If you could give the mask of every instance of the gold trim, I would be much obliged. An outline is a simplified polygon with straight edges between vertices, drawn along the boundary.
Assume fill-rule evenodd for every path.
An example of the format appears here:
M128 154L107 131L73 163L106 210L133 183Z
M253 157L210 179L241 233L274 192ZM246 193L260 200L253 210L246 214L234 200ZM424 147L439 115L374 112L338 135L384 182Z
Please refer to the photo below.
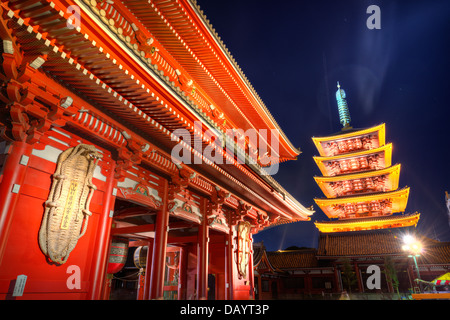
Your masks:
M354 137L361 135L365 135L365 134L378 132L378 138L380 147L385 145L385 125L383 122L382 124L369 128L351 132L347 132L337 135L322 137L313 137L312 139L315 145L321 156L326 156L321 145L321 142L332 141Z
M396 165L388 167L384 169L353 173L344 175L331 176L319 177L313 177L318 185L327 198L335 197L331 191L328 184L332 182L336 182L374 177L384 175L389 175L389 179L392 185L391 191L398 189L401 164L396 164Z
M392 150L393 147L392 142L381 147L374 149L366 150L358 152L350 153L347 154L328 157L320 157L314 156L313 158L319 168L321 172L324 176L328 176L328 171L323 162L327 161L340 160L349 159L361 156L373 154L381 152L385 152L384 162L385 160L385 168L389 167L391 166Z
M325 233L339 232L356 231L370 230L377 229L383 229L395 227L403 227L416 226L420 218L420 213L414 213L416 214L408 215L394 216L374 218L370 220L365 219L364 221L354 221L350 220L347 222L342 222L342 220L337 222L315 222L315 226L319 229L320 232Z
M406 187L396 191L371 194L369 194L358 196L337 198L323 199L314 199L316 203L326 215L330 218L339 218L327 208L333 205L346 204L350 203L367 202L386 199L391 199L393 200L391 213L401 212L405 211L409 195L410 187Z

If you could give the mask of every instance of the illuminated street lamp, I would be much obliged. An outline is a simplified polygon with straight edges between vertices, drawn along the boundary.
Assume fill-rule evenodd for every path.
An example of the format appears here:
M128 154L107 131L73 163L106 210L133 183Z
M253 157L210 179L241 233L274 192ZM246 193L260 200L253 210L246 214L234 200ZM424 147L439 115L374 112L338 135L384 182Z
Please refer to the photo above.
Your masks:
M417 239L410 235L406 235L403 239L404 244L402 247L403 250L409 253L408 257L412 257L414 261L417 272L418 279L420 280L420 275L419 268L418 266L416 257L420 256L421 253L423 248L421 243ZM420 283L419 286L420 288Z

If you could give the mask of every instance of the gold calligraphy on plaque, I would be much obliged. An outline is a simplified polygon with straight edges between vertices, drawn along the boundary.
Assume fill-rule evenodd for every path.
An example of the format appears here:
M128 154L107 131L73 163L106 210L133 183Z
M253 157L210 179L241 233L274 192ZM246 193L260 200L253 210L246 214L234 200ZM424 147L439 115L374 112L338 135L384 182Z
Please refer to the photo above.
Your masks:
M68 193L63 213L63 215L61 223L61 229L67 230L70 224L71 219L73 214L73 209L76 199L77 190L78 186L78 182L76 181L71 181L71 183L68 190Z

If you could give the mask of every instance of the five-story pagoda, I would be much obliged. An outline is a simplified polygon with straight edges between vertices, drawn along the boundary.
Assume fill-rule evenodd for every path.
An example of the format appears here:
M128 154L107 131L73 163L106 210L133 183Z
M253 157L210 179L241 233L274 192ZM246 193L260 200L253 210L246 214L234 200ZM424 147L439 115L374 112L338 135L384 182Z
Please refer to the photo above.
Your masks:
M329 218L334 220L315 223L316 227L323 233L354 231L413 226L417 225L420 213L405 215L404 213L407 204L409 193L409 187L399 188L400 164L391 165L392 143L385 143L385 124L378 125L367 129L355 129L350 126L350 117L345 92L338 83L338 88L336 95L340 119L343 128L340 132L326 137L313 137L313 141L317 148L320 156L313 157L323 176L313 177L327 198L315 199L316 203ZM403 213L398 215L394 213Z

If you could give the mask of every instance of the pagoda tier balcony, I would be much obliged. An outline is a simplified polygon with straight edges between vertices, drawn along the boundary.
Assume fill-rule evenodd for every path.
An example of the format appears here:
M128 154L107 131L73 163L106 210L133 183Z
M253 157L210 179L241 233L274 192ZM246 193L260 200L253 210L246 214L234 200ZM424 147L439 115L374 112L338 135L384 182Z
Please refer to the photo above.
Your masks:
M417 212L413 214L394 215L383 217L375 217L347 220L315 222L315 226L323 233L344 232L383 229L416 226L420 217L420 213Z
M314 137L312 138L315 145L321 156L328 157L347 154L349 153L375 149L385 145L385 123L377 126L361 130L352 130L350 131L346 130L345 133L340 133L335 135L324 137Z
M407 187L396 191L377 193L366 195L345 197L333 199L315 199L316 203L329 218L350 219L377 216L388 216L398 212L404 212L406 207L409 194L409 188Z
M391 166L392 145L391 143L375 149L358 152L355 152L346 156L318 157L313 157L321 172L325 176L334 176L353 173L384 169Z
M392 191L397 189L399 184L400 164L398 164L384 169L352 174L329 177L313 177L327 198L334 198L346 196L371 193Z

